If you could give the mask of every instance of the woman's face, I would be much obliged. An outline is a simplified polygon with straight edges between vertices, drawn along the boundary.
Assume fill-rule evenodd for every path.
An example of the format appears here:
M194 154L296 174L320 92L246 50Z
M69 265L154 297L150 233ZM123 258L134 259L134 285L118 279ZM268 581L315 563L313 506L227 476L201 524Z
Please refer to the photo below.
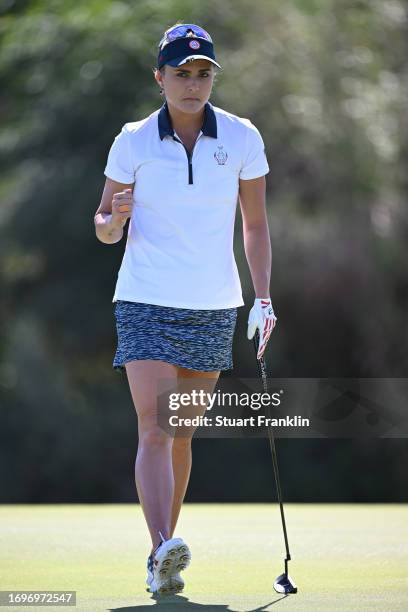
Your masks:
M157 71L155 76L156 80L164 90L164 94L168 103L179 110L186 113L196 113L200 111L208 100L211 94L215 73L214 65L208 60L198 59L175 68L166 64L164 75Z

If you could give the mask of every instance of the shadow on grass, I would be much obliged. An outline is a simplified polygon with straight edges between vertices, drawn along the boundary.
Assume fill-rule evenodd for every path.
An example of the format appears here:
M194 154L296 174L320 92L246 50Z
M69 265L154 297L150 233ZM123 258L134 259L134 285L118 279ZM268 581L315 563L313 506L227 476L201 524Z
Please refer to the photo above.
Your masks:
M181 610L185 610L189 612L238 612L229 607L229 604L202 604L191 602L186 597L178 595L159 598L152 596L152 599L157 602L155 606L149 605L143 605L129 606L109 609L109 612L152 612L156 609L159 612L178 612ZM253 609L247 610L244 612L264 612L272 605L277 603L289 595L285 595L264 605Z

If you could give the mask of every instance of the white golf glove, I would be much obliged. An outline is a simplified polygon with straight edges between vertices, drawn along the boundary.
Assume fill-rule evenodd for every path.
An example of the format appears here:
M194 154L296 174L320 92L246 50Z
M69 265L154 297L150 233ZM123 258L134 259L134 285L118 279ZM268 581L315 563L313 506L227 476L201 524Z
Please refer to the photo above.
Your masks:
M257 360L263 356L267 343L276 323L277 319L274 313L271 301L269 298L256 298L253 306L249 313L247 337L251 340L253 338L257 328L259 331L259 335L260 339L257 356Z

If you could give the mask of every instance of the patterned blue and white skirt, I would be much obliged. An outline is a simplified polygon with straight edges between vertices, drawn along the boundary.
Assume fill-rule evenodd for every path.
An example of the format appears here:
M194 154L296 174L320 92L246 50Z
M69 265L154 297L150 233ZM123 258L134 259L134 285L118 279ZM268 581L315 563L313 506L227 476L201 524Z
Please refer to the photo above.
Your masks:
M196 371L210 371L233 369L232 346L237 316L237 308L210 310L196 310L170 307L118 300L114 309L118 342L117 348L112 367L118 371L124 371L124 364L134 360L159 360Z

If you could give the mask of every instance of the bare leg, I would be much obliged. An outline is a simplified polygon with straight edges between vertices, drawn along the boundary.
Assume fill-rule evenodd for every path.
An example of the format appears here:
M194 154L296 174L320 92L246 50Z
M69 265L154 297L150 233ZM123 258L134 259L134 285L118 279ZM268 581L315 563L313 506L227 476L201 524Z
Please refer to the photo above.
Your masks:
M170 537L173 537L183 501L185 496L190 476L192 461L191 442L196 426L183 430L180 435L174 438L172 450L172 459L174 479L174 494L171 514ZM219 371L209 372L201 372L178 367L178 378L180 385L184 391L191 389L203 390L208 393L212 393L215 387L220 373ZM206 410L206 404L202 406L192 407L188 407L189 416L194 416L204 414Z
M164 378L171 389L179 388L184 391L195 389L213 393L220 372L200 372L177 367L164 362L152 360L140 360L130 362L125 365L131 392L137 414L139 442L135 466L135 479L138 495L152 540L152 550L157 547L161 540L159 532L167 539L173 536L187 488L191 470L191 439L197 427L183 428L174 439L158 425L158 414L157 397L159 380L163 391ZM189 417L204 414L206 405L183 408Z
M171 511L174 492L174 480L172 462L172 437L161 429L157 422L157 384L160 379L172 379L176 382L177 370L175 366L160 361L146 360L127 362L126 368L129 384L138 419L138 431L139 439L137 455L135 465L135 479L137 491L151 537L153 548L157 547L161 540L159 531L166 540L170 537L171 522Z
M191 444L191 438L175 438L173 443L172 454L174 481L174 492L171 516L170 537L173 537L180 512L182 503L184 499L190 477L192 461Z

